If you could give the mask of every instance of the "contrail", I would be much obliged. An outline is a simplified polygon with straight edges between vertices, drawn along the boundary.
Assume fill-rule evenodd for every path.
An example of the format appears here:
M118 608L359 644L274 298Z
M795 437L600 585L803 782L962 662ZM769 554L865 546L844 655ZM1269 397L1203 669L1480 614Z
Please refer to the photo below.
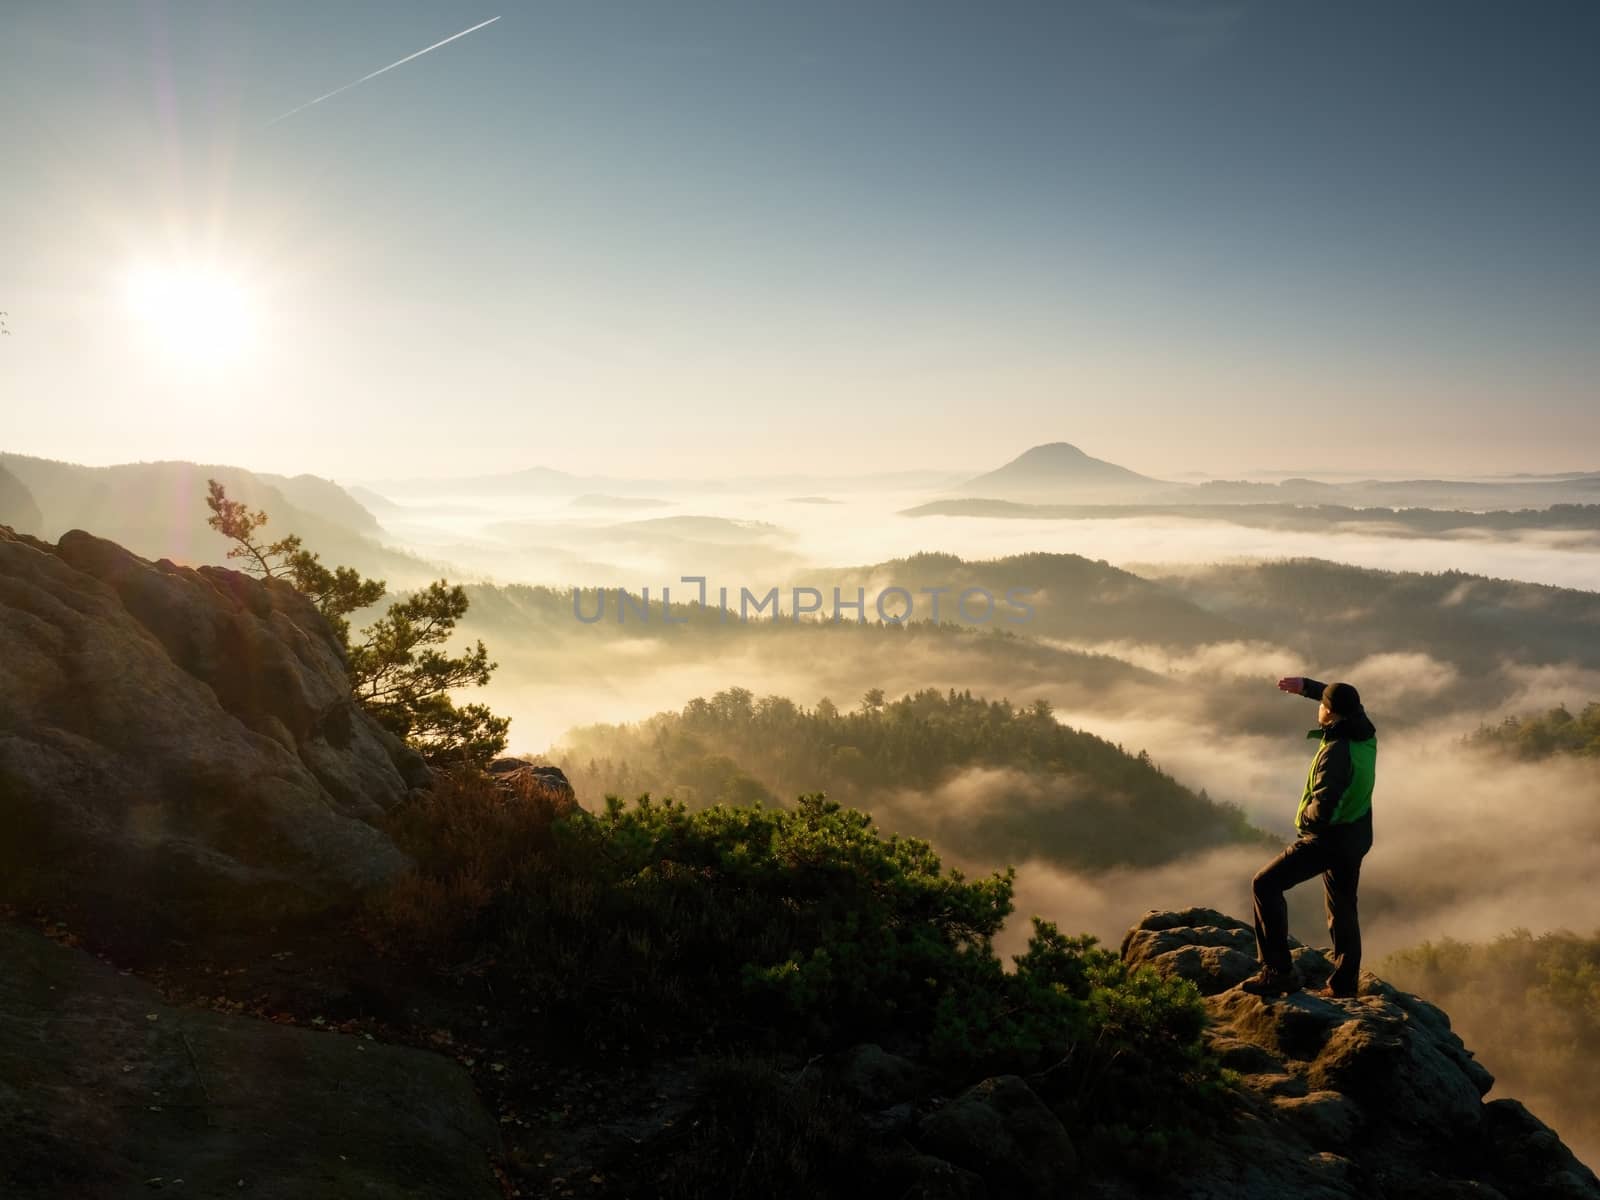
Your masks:
M270 126L384 73L413 60L418 57L498 21L502 17L498 15L426 47L358 79L315 98L272 119L266 124Z

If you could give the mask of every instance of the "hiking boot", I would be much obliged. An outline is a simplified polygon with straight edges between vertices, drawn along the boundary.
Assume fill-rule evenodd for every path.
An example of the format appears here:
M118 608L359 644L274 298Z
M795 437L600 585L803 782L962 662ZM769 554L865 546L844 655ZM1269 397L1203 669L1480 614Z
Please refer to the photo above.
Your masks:
M1330 983L1309 993L1323 999L1344 999L1357 998L1358 990L1354 987L1336 985L1330 982Z
M1287 995L1301 989L1296 971L1283 971L1264 968L1239 984L1240 990L1254 995L1266 997Z

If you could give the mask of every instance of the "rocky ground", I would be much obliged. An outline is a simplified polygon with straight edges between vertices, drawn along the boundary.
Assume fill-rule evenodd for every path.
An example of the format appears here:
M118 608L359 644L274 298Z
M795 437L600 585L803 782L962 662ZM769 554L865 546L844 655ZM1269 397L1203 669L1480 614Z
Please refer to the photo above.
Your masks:
M510 1039L493 1025L493 1009L471 979L386 980L380 964L356 985L347 967L358 942L276 951L238 945L237 965L173 963L154 969L148 982L14 924L0 930L0 1142L0 1192L15 1197L141 1195L159 1187L191 1195L315 1195L637 1197L683 1194L657 1186L662 1166L699 1143L713 1118L704 1059L639 1055L628 1048L563 1045L557 1030ZM1255 968L1248 926L1210 909L1148 914L1125 938L1124 957L1194 981L1207 996L1210 1047L1236 1075L1217 1133L1158 1194L1195 1200L1411 1200L1600 1200L1600 1182L1515 1098L1484 1099L1494 1084L1435 1007L1367 975L1358 998L1328 1001L1305 993L1261 1000L1233 986ZM868 1044L824 1058L772 1060L784 1086L816 1086L833 1124L870 1149L871 1194L933 1198L1092 1196L1116 1200L1152 1195L1151 1183L1088 1163L1047 1101L1047 1080L1001 1075L949 1093L915 1056ZM1329 971L1320 952L1299 946L1295 957L1311 985Z
M1207 1039L1224 1064L1240 1074L1237 1130L1217 1145L1214 1161L1175 1185L1173 1196L1273 1200L1287 1195L1322 1200L1421 1196L1441 1200L1571 1200L1600 1198L1600 1184L1548 1128L1513 1098L1486 1099L1494 1079L1455 1035L1445 1012L1366 973L1356 998L1325 1000L1304 992L1265 1000L1235 989L1256 968L1252 930L1245 923L1209 909L1149 913L1123 940L1123 958L1192 980L1206 996L1212 1022ZM1317 950L1297 946L1296 964L1308 988L1325 982L1332 967Z
M15 1198L144 1196L156 1191L191 1197L242 1196L301 1200L306 1197L370 1195L420 1200L491 1200L502 1193L494 1170L501 1150L498 1128L457 1063L421 1050L166 1002L151 984L25 928L0 925L0 1194Z
M0 1195L18 1200L144 1196L155 1190L200 1197L678 1197L750 1194L739 1173L764 1148L737 1141L741 1104L765 1105L791 1195L983 1198L1168 1196L1196 1200L1600 1200L1600 1182L1515 1098L1485 1099L1494 1084L1435 1006L1366 975L1357 998L1327 1001L1303 993L1264 1001L1234 987L1255 968L1250 928L1213 910L1149 913L1125 938L1123 958L1193 982L1207 1000L1210 1048L1233 1073L1212 1132L1160 1181L1071 1138L1072 1116L1048 1076L942 1081L907 1044L860 1045L833 1055L726 1064L712 1045L698 1055L657 1056L630 1045L579 1044L528 995L497 995L471 962L445 973L408 965L363 926L360 897L408 867L383 820L428 782L425 767L351 704L335 639L301 596L236 572L149 562L81 532L50 545L0 529ZM507 760L494 771L509 797L563 797L560 773ZM1318 951L1297 947L1297 964L1311 986L1330 970ZM695 1169L716 1156L714 1187Z

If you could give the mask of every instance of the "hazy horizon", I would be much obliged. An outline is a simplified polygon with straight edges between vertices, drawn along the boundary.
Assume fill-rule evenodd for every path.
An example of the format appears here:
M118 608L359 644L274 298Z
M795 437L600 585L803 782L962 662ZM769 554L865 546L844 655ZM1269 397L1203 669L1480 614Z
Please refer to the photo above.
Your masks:
M1276 482L1284 479L1305 478L1337 483L1367 480L1392 481L1440 479L1493 482L1510 479L1600 474L1600 452L1579 451L1574 465L1565 469L1547 463L1498 466L1492 470L1448 471L1443 464L1425 459L1383 467L1250 464L1213 469L1190 468L1161 472L1138 460L1115 459L1064 436L999 450L1000 458L936 463L914 460L876 468L868 466L850 470L814 471L787 469L757 474L741 469L673 471L670 463L629 473L601 467L591 470L540 458L535 450L521 464L492 468L476 460L456 464L454 468L420 472L315 470L304 464L304 457L289 451L281 460L251 455L225 460L164 453L148 457L131 457L111 448L98 455L47 453L11 439L0 445L0 451L92 468L173 462L234 467L262 474L321 476L346 488L357 487L378 491L386 484L447 484L542 470L561 472L582 481L639 483L659 481L676 485L758 483L776 487L790 480L850 483L899 475L939 476L962 482L1000 467L1036 446L1067 443L1089 455L1152 477L1178 483L1229 481ZM405 504L407 496L384 496Z

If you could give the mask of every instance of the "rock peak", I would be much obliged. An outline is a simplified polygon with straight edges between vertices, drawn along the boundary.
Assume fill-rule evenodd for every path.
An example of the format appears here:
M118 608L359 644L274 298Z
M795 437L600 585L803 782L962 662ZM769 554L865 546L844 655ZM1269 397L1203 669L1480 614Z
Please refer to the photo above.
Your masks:
M1414 1196L1600 1200L1600 1182L1541 1121L1515 1099L1484 1100L1495 1080L1456 1036L1444 1011L1367 973L1355 998L1329 1001L1305 992L1264 1000L1236 988L1256 967L1252 926L1214 909L1148 912L1123 938L1123 959L1196 984L1209 1010L1208 1048L1238 1076L1239 1124L1219 1142L1212 1170L1192 1179L1179 1195L1264 1200L1286 1196L1350 1197ZM1333 968L1321 952L1293 942L1296 967L1308 988L1324 983Z

